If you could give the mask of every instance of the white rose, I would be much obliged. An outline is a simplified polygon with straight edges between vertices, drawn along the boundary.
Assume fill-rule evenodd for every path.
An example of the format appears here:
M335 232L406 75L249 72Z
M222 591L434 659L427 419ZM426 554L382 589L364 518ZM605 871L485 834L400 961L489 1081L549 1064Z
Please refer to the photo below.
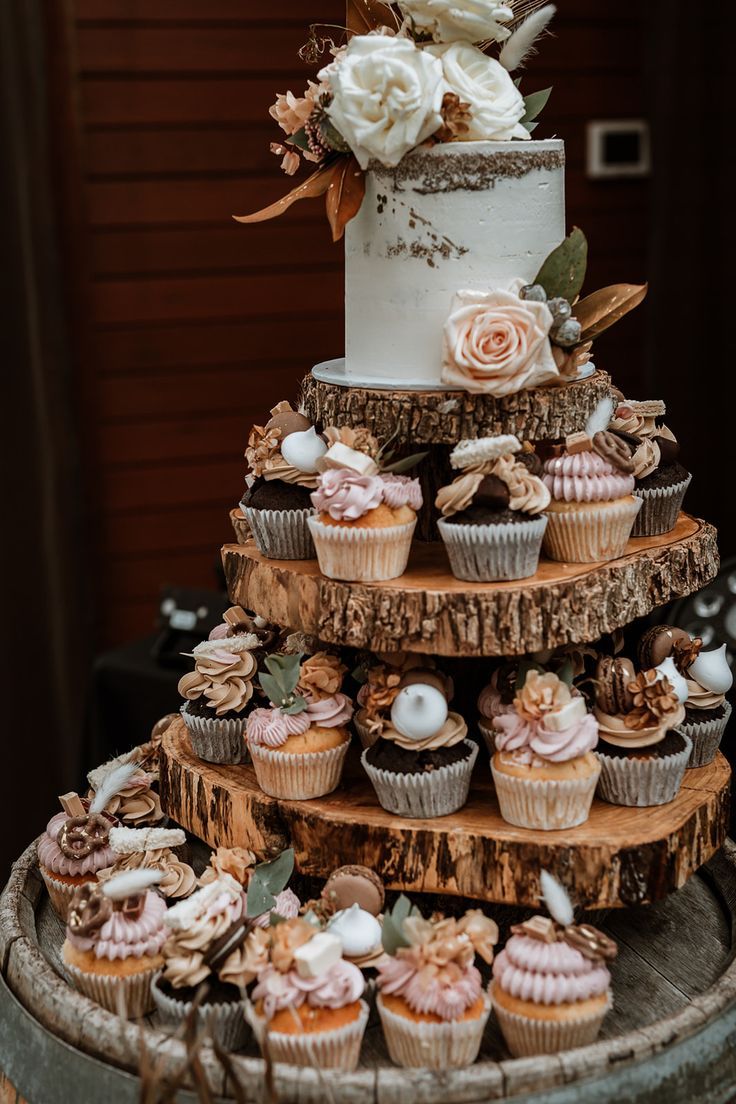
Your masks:
M508 72L499 62L472 45L454 43L448 46L428 47L430 52L441 58L445 79L450 90L470 105L470 129L462 136L463 140L489 140L504 141L514 138L529 139L529 133L520 121L525 112L524 100Z
M445 90L442 64L439 58L419 49L410 39L377 35L354 36L340 61L320 73L320 78L329 80L335 97L327 110L335 127L350 146L362 168L367 168L369 161L375 159L388 166L396 166L405 154L422 143L442 126L441 107Z
M411 18L417 30L431 35L436 42L457 42L503 41L511 35L509 29L501 25L513 18L513 11L509 5L498 0L400 0L399 5L404 15Z
M554 321L546 303L519 299L518 293L524 282L520 279L513 282L509 290L497 289L488 292L460 291L454 298L450 315L445 325L442 382L476 393L484 393L499 397L548 382L559 375L553 356L548 335Z

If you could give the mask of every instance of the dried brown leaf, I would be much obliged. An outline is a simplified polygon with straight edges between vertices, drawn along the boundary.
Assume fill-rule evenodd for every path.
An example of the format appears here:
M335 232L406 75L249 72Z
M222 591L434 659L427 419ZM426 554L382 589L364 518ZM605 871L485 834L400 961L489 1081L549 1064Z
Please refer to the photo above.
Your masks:
M618 321L642 302L648 292L648 284L638 285L618 284L601 289L582 299L574 306L574 317L581 323L583 341L592 340Z
M362 35L374 30L383 26L393 27L397 26L397 18L389 5L381 2L381 0L347 0L347 26L350 33Z
M326 210L332 231L333 241L337 241L342 238L346 224L354 217L361 205L365 192L365 175L355 158L351 155L342 159L328 186L326 198Z
M339 163L333 162L322 167L309 177L301 184L273 204L254 213L243 216L233 216L234 220L245 224L262 222L279 216L284 212L294 203L300 200L319 196L327 192L336 169L339 168Z

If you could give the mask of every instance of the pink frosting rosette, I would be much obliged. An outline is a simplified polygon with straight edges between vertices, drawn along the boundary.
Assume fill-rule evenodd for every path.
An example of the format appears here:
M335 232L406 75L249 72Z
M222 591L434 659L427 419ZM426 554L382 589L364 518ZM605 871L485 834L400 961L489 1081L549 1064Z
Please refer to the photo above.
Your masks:
M630 495L633 491L635 483L633 475L624 474L592 450L551 458L545 462L543 480L554 499L558 501L587 503L601 501L610 501Z
M349 723L353 714L353 705L349 697L341 692L320 700L309 699L306 712L307 717L312 725L323 727L336 727L345 725Z
M513 935L493 962L493 975L500 988L510 996L539 1004L552 1005L581 1001L607 993L610 986L610 973L602 963L588 959L576 948L562 941L547 943L525 935Z
M306 1002L311 1007L319 1008L340 1009L359 1001L364 991L364 979L361 970L355 965L341 959L316 978L302 978L294 969L282 974L271 963L260 973L251 997L254 1003L262 1001L265 1017L270 1020L279 1011L289 1007L298 1008Z
M379 972L378 985L382 993L401 997L417 1013L434 1014L446 1021L458 1020L480 997L482 990L482 980L479 970L471 964L465 966L452 962L445 965L440 974L429 969L417 969L416 963L412 959L395 956L388 958L377 966Z
M294 714L288 714L277 708L257 708L248 715L246 726L246 738L247 742L267 747L281 747L290 736L306 733L312 723L306 711Z
M547 727L543 719L538 721L526 719L514 711L494 717L493 724L496 734L496 748L499 752L512 754L514 760L522 764L532 764L537 761L560 763L581 757L594 749L598 742L598 723L593 714L587 713L559 732Z
M120 911L113 911L94 937L78 935L68 926L66 934L69 943L79 951L94 950L95 958L113 961L157 955L168 936L163 920L167 910L165 900L154 892L148 891L145 896L140 914L133 918Z
M297 896L291 889L287 888L278 894L275 899L275 904L271 910L256 918L254 922L257 927L266 928L270 926L272 914L287 920L292 919L298 916L301 905L300 899Z
M383 487L383 501L390 509L399 509L406 506L418 513L423 503L423 498L419 480L405 476L390 473L381 476Z
M69 818L65 811L60 811L48 822L45 833L38 846L38 863L51 873L74 877L92 874L113 865L117 857L109 844L91 851L88 855L78 858L70 858L62 852L57 841L62 827ZM111 818L111 826L118 822Z
M327 513L334 521L349 521L361 518L372 509L377 508L383 500L383 480L378 476L357 474L349 469L329 469L321 474L317 489L311 493L311 500L314 507L319 513Z

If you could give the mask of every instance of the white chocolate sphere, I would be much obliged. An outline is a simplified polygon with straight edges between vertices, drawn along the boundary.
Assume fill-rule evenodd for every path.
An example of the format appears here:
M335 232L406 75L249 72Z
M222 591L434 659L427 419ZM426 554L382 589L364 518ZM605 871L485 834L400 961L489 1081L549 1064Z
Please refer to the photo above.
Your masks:
M433 685L416 683L405 687L399 692L391 708L391 722L399 733L408 739L422 740L432 736L442 728L448 718L448 705L445 695Z
M720 648L706 652L701 652L688 670L688 676L705 689L716 694L726 694L733 684L733 675L726 654L726 647L724 643Z
M317 472L317 461L327 452L327 445L312 426L308 430L291 433L282 441L281 452L286 463L305 473L312 474Z
M673 688L679 702L683 703L687 701L689 693L686 679L682 675L678 670L672 657L668 656L664 661L655 667L660 676L666 678Z
M328 923L329 932L338 936L342 943L344 956L348 958L360 958L373 952L381 947L382 933L381 925L377 918L355 903L349 908L338 912Z

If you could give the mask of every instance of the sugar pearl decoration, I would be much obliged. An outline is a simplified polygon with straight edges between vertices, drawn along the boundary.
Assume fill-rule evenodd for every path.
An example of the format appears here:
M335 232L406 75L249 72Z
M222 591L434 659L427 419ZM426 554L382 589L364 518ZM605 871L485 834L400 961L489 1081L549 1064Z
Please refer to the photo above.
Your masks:
M687 701L689 693L686 679L681 674L678 670L672 657L670 655L655 668L660 677L665 677L669 682L673 688L679 702L683 703Z
M724 643L720 648L706 652L701 652L689 668L688 673L689 677L705 689L716 694L726 694L733 684L733 675L726 654L726 647Z
M281 452L284 460L299 471L309 474L317 473L317 461L327 452L327 445L312 426L307 431L290 433L283 441L281 447Z
M433 685L417 683L405 687L401 690L394 701L391 711L391 722L399 733L408 739L422 740L432 736L442 728L448 718L448 705L445 695Z

